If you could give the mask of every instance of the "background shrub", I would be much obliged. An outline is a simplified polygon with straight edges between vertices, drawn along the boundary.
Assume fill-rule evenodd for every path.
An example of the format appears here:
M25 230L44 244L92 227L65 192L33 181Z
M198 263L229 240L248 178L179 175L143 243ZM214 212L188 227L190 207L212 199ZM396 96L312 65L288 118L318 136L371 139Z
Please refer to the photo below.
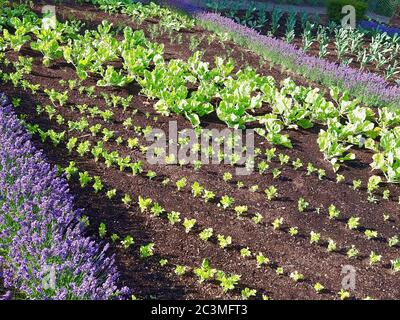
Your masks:
M342 8L347 5L351 5L355 8L356 12L356 17L357 21L360 21L364 19L366 11L368 7L368 5L365 1L361 0L329 0L327 4L327 11L329 19L331 20L339 23L344 16L344 14L342 14Z

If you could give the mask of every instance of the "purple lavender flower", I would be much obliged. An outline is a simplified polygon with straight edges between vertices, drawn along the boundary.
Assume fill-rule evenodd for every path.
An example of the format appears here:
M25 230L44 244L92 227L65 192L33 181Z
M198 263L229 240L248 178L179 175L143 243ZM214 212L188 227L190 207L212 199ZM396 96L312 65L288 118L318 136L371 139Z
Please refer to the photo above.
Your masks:
M82 211L73 209L73 199L69 192L65 179L57 176L57 170L47 163L43 154L34 147L29 136L19 123L8 98L4 94L0 94L0 250L6 253L1 260L5 288L13 288L26 294L29 299L104 299L117 298L129 292L127 288L118 288L118 274L113 256L106 255L108 246L102 248L92 240L84 235L79 219Z
M400 35L400 29L383 25L373 21L368 21L364 20L359 23L359 27L368 31L374 31L384 33L386 33L391 36L398 35Z
M12 298L12 293L11 291L7 291L6 293L0 296L0 300L11 300Z

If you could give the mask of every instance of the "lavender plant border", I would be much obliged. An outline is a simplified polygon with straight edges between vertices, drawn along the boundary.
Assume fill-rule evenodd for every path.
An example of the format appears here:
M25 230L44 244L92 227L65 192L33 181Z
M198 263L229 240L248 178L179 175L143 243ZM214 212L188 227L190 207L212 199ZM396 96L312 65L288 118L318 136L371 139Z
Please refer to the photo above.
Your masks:
M359 27L364 30L369 31L382 33L386 33L391 36L400 35L400 29L398 28L386 26L386 25L378 23L374 21L368 21L364 20L359 23Z
M264 35L253 29L239 24L228 18L216 13L202 11L197 13L193 16L202 22L213 24L228 32L232 32L242 37L244 41L252 45L256 45L259 52L267 53L268 57L275 63L282 64L288 68L313 80L329 86L337 86L350 92L353 96L360 97L366 104L378 106L385 105L400 107L400 86L389 86L387 82L381 77L370 72L363 72L353 68L339 65L317 57L309 56L301 50L296 48L294 45L286 43L285 41Z
M108 244L103 247L84 235L84 229L79 221L82 211L73 209L73 198L69 192L65 178L57 176L57 170L48 164L42 152L37 150L32 143L28 134L18 121L12 105L6 96L0 92L0 250L7 254L0 256L0 262L5 288L12 288L25 294L28 299L85 299L102 300L123 297L130 290L118 286L118 274L114 257L107 254ZM57 287L50 290L43 280L47 273L46 265L52 266L55 271Z

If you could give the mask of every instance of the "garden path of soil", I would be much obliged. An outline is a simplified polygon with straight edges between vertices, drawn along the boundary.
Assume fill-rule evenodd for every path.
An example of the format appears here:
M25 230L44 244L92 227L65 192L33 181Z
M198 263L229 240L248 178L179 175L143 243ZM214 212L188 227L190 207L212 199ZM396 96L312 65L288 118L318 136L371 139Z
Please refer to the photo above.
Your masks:
M320 180L313 176L306 176L304 171L296 171L288 167L283 168L281 180L273 180L270 174L263 175L255 174L239 178L249 186L257 184L263 189L273 184L279 189L279 200L267 202L261 193L253 193L222 181L223 172L235 172L228 165L204 166L198 171L194 171L189 167L144 165L171 180L171 184L163 187L158 179L150 180L142 176L136 176L110 168L87 157L81 158L74 153L70 156L63 146L54 148L49 143L43 144L35 137L35 144L44 151L51 163L66 166L69 161L75 161L80 169L101 177L108 188L116 188L120 195L127 193L133 196L149 197L158 202L168 211L174 210L182 213L182 217L193 217L197 219L196 230L211 226L217 234L232 235L234 246L225 250L219 249L215 242L204 242L191 233L187 234L180 227L171 225L164 219L157 218L141 213L136 205L127 208L118 200L109 201L103 193L96 194L89 188L82 190L77 179L70 181L71 191L76 197L76 206L84 208L92 223L87 233L97 238L99 224L104 221L110 234L132 235L136 244L127 251L115 244L110 245L116 254L123 284L129 286L139 297L171 299L238 298L238 291L226 295L213 283L199 284L193 276L177 277L171 269L159 266L159 258L167 258L172 264L199 266L203 258L209 258L212 266L230 273L242 274L241 285L253 288L276 299L335 299L341 286L343 265L353 265L357 271L357 288L353 295L359 298L367 297L396 299L400 297L400 279L389 270L390 260L398 258L399 248L390 248L379 239L375 241L366 240L362 233L348 230L342 221L329 221L325 213L307 212L301 214L297 212L297 199L302 196L315 208L323 203L325 210L332 202L342 211L343 217L360 216L363 227L376 229L386 239L399 233L399 222L398 205L393 201L383 201L377 204L367 203L365 191L354 191L348 186L330 181L335 178L319 151L316 141L318 130L290 131L295 148L283 151L294 159L298 157L305 163L311 161L327 169L329 179ZM235 197L236 204L247 204L250 212L260 212L264 217L266 224L254 225L248 218L236 219L234 212L223 210L212 203L206 204L202 200L193 198L188 187L177 193L173 183L184 176L188 178L188 186L195 181L220 195L228 194ZM41 91L34 95L14 88L9 84L2 84L2 90L12 97L22 97L22 105L16 110L29 116L27 120L58 131L66 130L66 126L59 126L44 117L36 115L35 106L50 104L47 96ZM44 67L36 54L34 58L33 72L26 79L45 88L64 91L58 80L75 78L75 73L69 65L55 64L49 69ZM140 95L135 95L132 105L140 111L132 118L136 124L168 128L168 121L176 120L180 129L190 127L189 122L178 116L164 117L156 114L152 106L153 102ZM289 273L297 270L305 275L306 282L294 283L288 276L278 276L272 268L257 268L254 260L241 258L237 246L250 248L255 253L261 251ZM324 246L310 245L308 235L311 230L321 232L322 236L334 239L340 248L355 244L362 254L359 259L349 260L343 252L327 253ZM370 174L368 164L371 158L369 153L357 150L357 166L344 168L347 179L360 178L365 182ZM156 40L165 43L165 50L173 58L187 59L192 53L183 45L171 44L164 35ZM76 10L77 16L89 11L97 14L93 18L97 23L103 19L122 23L130 20L120 15L114 17L98 12L92 7L67 5ZM103 99L97 98L90 99L74 90L69 93L69 104L86 104L95 105L104 110L106 106ZM110 128L125 137L132 136L120 123L131 114L118 109L113 109L115 116ZM284 217L285 226L298 226L304 235L294 238L285 230L273 230L270 223L277 217ZM138 246L154 241L156 255L145 260L139 259ZM110 142L106 147L112 147L122 155L129 155L135 160L143 160L143 155ZM258 65L256 56L230 43L236 58L243 52L250 64ZM100 91L127 96L137 91L137 86L133 85L119 90L106 88ZM366 258L372 250L383 256L383 263L370 267ZM206 49L205 60L212 62L214 55L224 52L222 48L214 45ZM70 120L77 120L82 116L68 108L60 108L61 115ZM282 80L283 76L275 66L270 70L264 65L263 72ZM316 282L320 282L329 290L318 296L311 286ZM208 127L221 129L225 125L209 120ZM389 221L383 222L383 215L387 211L393 218ZM265 148L270 146L258 138L257 145ZM32 56L32 51L25 47L21 53ZM87 86L96 84L92 78L83 83ZM16 55L8 51L9 60L15 60ZM399 189L392 187L392 195L398 195ZM150 119L155 116L159 117L156 124ZM207 45L203 42L201 49L205 50ZM150 113L151 117L147 118L144 113ZM147 27L152 22L144 22ZM101 90L96 87L96 94ZM93 142L97 139L88 137Z

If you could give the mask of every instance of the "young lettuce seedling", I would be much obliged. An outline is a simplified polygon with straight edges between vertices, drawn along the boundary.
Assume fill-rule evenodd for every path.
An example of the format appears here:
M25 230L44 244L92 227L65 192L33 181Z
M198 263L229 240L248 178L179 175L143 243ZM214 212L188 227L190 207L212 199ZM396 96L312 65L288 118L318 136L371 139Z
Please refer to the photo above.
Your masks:
M125 194L123 198L122 197L122 202L123 202L125 206L129 208L132 201L132 200L129 194Z
M298 208L299 212L304 212L307 208L309 205L309 204L304 198L300 197L298 200Z
M266 264L270 263L270 259L269 258L264 256L263 253L259 252L256 256L257 267L259 268L264 265L268 265Z
M350 292L349 292L342 288L338 293L339 296L341 300L345 300L350 298Z
M272 225L275 230L279 230L281 227L283 223L283 219L284 220L281 216L280 218L276 218L272 223Z
M104 223L100 223L99 228L99 234L100 238L102 238L103 239L106 235L107 231L106 229L106 225Z
M128 249L130 246L134 244L134 241L132 237L128 235L129 236L127 236L121 241L121 245L122 245L124 249Z
M240 251L240 255L244 258L249 257L251 256L251 252L249 248L247 246L246 248L242 248Z
M146 212L149 208L152 203L153 202L151 198L144 198L140 196L139 195L138 200L139 207L142 213Z
M257 214L256 212L252 218L252 221L256 224L260 224L262 222L263 218L263 216L259 213L257 211Z
M316 284L315 282L314 288L315 290L318 294L322 293L324 289L325 289L323 285L318 282Z
M256 296L257 291L254 289L250 289L246 287L246 288L241 291L241 295L243 300L247 300L251 298L252 297Z
M300 273L297 270L295 271L291 273L290 273L289 277L296 282L303 281L304 279L304 275Z
M186 234L187 233L189 233L195 225L196 223L196 219L189 219L185 218L182 224L184 226Z
M179 276L183 276L188 270L188 267L180 265L177 265L174 272Z
M153 216L157 217L161 215L164 211L165 212L164 208L162 208L160 204L156 203L154 203L150 210L153 215Z
M347 256L350 258L356 258L358 256L359 252L357 248L356 248L353 244L350 249L347 252Z
M237 206L234 208L237 218L241 218L244 214L248 212L248 207L244 205L240 205L242 206Z
M140 257L144 259L145 258L147 258L153 255L154 255L154 243L147 243L149 244L140 246Z
M225 209L229 208L234 202L235 201L233 197L230 197L226 195L225 195L223 196L222 197L220 201L220 206L221 204L224 209ZM236 211L236 208L235 209Z
M369 257L369 261L370 265L376 264L377 263L381 261L382 256L380 255L379 255L373 251L372 250Z
M210 265L208 259L204 259L202 262L201 266L200 268L196 268L194 269L194 273L198 278L200 280L197 280L201 283L205 282L205 281L213 279L215 274L217 273L217 270L210 267Z
M199 238L204 241L208 241L212 236L213 234L213 230L212 228L209 228L202 230L199 235Z
M239 281L240 281L241 277L240 275L234 274L227 276L224 272L220 271L218 271L216 276L216 280L221 283L220 284L221 288L222 288L224 293L228 292L229 291L234 290Z
M220 234L218 234L217 237L218 242L221 249L225 249L226 247L232 243L232 239L231 236L226 236L226 237Z
M167 213L167 217L171 225L173 225L181 221L180 217L180 213L175 211L170 211L172 212Z

